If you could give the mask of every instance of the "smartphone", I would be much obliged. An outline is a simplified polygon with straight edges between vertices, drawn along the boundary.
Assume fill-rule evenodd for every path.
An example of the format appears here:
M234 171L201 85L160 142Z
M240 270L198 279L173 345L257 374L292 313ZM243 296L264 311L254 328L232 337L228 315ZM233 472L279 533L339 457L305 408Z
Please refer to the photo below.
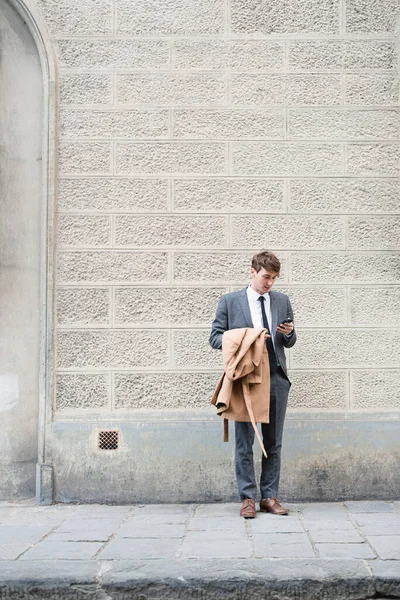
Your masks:
M290 323L291 323L294 321L290 318L288 318L281 323L281 324Z

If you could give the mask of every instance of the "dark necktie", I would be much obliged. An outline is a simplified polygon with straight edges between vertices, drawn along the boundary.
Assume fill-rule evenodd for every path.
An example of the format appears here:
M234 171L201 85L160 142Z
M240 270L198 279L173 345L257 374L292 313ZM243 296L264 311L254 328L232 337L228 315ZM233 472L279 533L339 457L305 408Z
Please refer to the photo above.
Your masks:
M270 373L276 373L278 370L278 365L276 356L272 340L269 336L266 341L268 353L270 369ZM259 296L258 301L260 302L261 306L263 325L268 331L271 336L271 331L268 322L264 304L265 300L264 296Z

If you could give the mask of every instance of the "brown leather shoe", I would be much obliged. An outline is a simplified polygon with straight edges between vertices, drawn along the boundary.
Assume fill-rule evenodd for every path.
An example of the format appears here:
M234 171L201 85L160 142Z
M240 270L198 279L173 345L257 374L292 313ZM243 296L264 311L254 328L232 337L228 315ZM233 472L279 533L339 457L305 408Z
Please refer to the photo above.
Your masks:
M248 518L254 518L256 517L256 513L255 500L253 499L248 498L243 500L240 512L240 516L247 519Z
M285 508L284 509L276 498L269 498L260 500L260 512L269 512L276 515L289 515L289 510Z

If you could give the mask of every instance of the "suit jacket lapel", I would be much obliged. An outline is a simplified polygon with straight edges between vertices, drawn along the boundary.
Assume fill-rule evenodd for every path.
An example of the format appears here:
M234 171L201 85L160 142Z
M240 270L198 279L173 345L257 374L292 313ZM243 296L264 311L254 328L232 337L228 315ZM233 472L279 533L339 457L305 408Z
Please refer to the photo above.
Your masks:
M270 294L270 299L271 321L271 328L272 332L274 332L273 336L275 339L276 329L278 324L277 319L278 321L278 315L276 299L275 293L271 291Z
M244 288L244 289L240 291L238 299L241 308L246 322L246 326L249 327L253 327L253 326L250 309L248 300L247 295L247 288Z

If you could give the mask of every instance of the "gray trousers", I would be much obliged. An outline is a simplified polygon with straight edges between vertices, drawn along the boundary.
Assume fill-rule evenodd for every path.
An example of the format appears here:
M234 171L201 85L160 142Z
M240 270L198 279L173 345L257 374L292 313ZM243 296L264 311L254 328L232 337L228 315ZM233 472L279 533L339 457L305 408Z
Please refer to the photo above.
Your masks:
M262 457L262 464L260 486L261 498L278 497L281 463L281 453L283 429L287 405L290 383L280 370L271 376L270 389L270 422L261 424L263 442L268 458ZM257 491L254 468L253 449L255 434L252 424L245 422L235 422L235 437L236 443L235 460L237 484L241 500L248 498L256 499Z

